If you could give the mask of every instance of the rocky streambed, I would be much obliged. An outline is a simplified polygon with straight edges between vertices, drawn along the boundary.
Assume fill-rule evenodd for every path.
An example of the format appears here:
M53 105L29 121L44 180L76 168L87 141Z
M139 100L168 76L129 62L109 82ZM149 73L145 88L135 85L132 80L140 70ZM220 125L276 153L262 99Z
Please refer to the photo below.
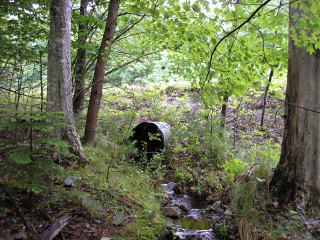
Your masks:
M214 220L217 220L218 216L207 210L207 206L203 206L193 199L190 195L186 194L181 194L175 193L174 189L177 184L173 182L170 182L162 185L165 189L168 196L168 200L166 204L162 207L162 211L165 216L167 216L169 221L172 226L172 231L174 236L173 240L213 240L217 239L214 232L212 228Z

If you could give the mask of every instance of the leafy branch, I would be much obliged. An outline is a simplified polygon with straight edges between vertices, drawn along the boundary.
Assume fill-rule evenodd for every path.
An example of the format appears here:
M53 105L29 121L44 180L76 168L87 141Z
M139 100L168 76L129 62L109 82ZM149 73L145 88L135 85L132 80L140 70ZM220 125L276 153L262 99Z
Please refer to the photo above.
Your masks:
M210 74L213 57L214 54L219 46L224 40L235 32L240 29L245 25L250 22L250 21L262 8L268 4L271 0L267 0L256 9L246 20L231 31L229 32L218 41L214 48L211 52L210 57L210 59L208 63L208 68L207 73L205 79L205 83L208 79Z

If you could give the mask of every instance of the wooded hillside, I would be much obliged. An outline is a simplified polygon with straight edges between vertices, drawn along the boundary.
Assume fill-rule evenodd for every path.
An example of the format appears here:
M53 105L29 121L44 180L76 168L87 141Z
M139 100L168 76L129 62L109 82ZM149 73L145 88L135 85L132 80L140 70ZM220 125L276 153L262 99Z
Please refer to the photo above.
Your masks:
M320 235L319 201L320 193L320 96L320 7L317 0L209 0L109 0L3 0L0 4L0 239L161 239L165 240L198 239L212 240L217 239L318 239Z

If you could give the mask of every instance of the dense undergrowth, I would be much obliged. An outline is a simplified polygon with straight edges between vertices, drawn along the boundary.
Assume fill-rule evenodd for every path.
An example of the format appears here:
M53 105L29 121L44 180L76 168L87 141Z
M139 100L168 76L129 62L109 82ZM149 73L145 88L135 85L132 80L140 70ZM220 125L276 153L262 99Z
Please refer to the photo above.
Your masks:
M1 137L3 141L1 147L7 151L1 151L1 180L10 190L24 210L25 216L35 227L38 232L43 232L52 222L65 213L72 216L71 222L63 231L66 239L77 239L80 229L87 229L82 237L86 239L100 239L105 236L114 239L160 239L168 228L166 218L160 213L160 207L166 196L159 183L174 181L186 187L180 191L188 191L205 201L209 205L222 200L222 209L211 209L222 217L220 222L215 223L215 232L224 240L239 237L237 230L239 221L247 223L258 239L303 239L305 235L302 216L292 211L279 217L276 213L279 204L269 193L268 182L279 157L282 126L282 119L279 110L279 91L275 91L268 101L267 115L263 130L258 125L261 109L261 98L262 92L256 91L241 99L233 99L229 102L225 129L221 129L220 106L204 106L201 102L200 90L186 85L174 85L164 86L156 85L149 88L133 87L113 88L105 92L100 110L98 136L94 147L85 147L86 152L91 160L89 164L81 165L67 150L67 145L62 141L55 141L50 135L54 125L47 121L49 113L40 112L35 104L25 103L25 110L14 110L3 98ZM156 155L150 160L141 158L137 161L131 158L138 152L129 140L134 126L141 121L157 121L166 122L171 125L171 139L164 153ZM1 239L23 233L24 229L17 213L13 210L11 200L2 193L0 201L1 207L1 224L7 229L0 235ZM80 117L77 124L80 134L84 123L84 118ZM48 220L39 212L52 216ZM291 224L285 224L290 218Z

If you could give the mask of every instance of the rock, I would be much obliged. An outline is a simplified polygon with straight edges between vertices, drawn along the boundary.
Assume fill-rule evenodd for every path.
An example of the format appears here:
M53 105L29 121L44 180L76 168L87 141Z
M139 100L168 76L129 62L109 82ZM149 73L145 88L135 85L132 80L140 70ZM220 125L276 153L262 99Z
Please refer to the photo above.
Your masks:
M212 224L212 222L206 218L205 217L195 218L194 218L191 216L187 217L186 217L181 220L181 225L184 229L195 230L207 230L211 228Z
M219 208L215 209L214 208L214 212L219 215L221 215L225 214L224 210Z
M64 184L65 186L69 186L70 187L74 185L74 179L69 177L65 179L64 180Z
M92 210L90 211L94 211L99 217L102 217L106 215L106 211L105 211L104 207L100 201L94 199L89 195L91 194L82 193L84 194L80 196L81 201L84 206L87 206L85 207Z
M229 216L233 215L231 214L233 213L229 210L226 210L224 213L224 215Z
M176 206L180 209L185 212L188 212L189 210L188 206L187 205L179 204L177 205L176 203L175 206Z
M174 236L171 230L171 228L170 230L167 226L162 233L159 239L160 240L174 240Z
M320 221L318 220L308 220L304 223L306 227L309 230L313 236L319 236L320 234Z
M202 240L202 236L196 235L187 235L185 238L185 240Z
M212 205L207 208L207 211L216 213L217 214L221 215L225 214L225 211L223 210L222 201L218 200L219 201L215 201ZM227 213L229 213L228 211Z
M113 217L113 219L112 224L117 226L122 224L129 216L123 211L122 211L118 213Z
M224 215L224 212L226 211L224 211L222 206L219 207L209 206L206 211L210 212L214 212L216 214L220 215Z
M191 206L191 204L186 203L188 202L179 201L175 201L173 204L173 206L175 206L181 209L182 211L187 212L190 210Z
M174 182L170 182L167 184L167 188L173 190L176 185L176 183Z
M166 207L162 207L161 210L164 215L168 217L179 217L181 215L181 211L178 207L174 206L164 206Z
M213 203L211 207L214 209L222 207L221 206L222 201L221 203L221 201L217 201Z
M81 179L77 178L68 177L64 179L64 185L68 187L70 187L75 186L73 185Z

